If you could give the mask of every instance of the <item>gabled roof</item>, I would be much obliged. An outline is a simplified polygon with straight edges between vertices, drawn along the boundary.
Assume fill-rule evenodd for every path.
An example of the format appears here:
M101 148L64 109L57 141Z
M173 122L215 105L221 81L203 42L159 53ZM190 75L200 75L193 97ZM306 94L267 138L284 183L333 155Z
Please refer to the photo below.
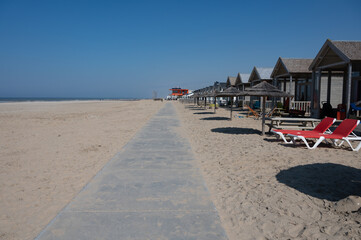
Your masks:
M241 76L242 83L247 83L249 79L250 75L251 74L240 74Z
M271 74L273 70L273 68L260 68L254 67L250 75L248 82L251 82L257 80L270 80L271 78Z
M350 60L361 60L361 41L331 41L334 45L335 46Z
M313 60L314 59L306 59L286 58L282 58L280 56L275 66L271 75L272 78L283 75L300 74L310 74L311 72L312 71L308 70L309 67Z
M311 70L318 67L322 67L340 65L349 63L351 61L361 61L361 41L333 41L328 38L314 59L309 68Z
M236 81L237 77L232 77L228 76L227 79L227 83L226 81L227 85L228 86L236 86Z
M250 76L250 74L244 74L238 73L236 81L236 86L246 83L247 83Z

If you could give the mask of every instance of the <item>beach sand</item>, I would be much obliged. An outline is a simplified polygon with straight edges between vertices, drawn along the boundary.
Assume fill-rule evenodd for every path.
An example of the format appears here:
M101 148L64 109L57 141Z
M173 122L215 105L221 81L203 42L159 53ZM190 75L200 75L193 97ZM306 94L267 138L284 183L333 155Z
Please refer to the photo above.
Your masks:
M51 102L0 103L0 222L0 239L33 239L85 185L134 135L165 103L146 100L139 101L95 101Z
M323 145L315 150L309 150L302 146L286 145L272 136L260 136L261 121L250 118L235 118L229 122L229 111L220 108L214 116L211 110L204 110L174 102L182 124L181 132L190 140L194 153L221 219L230 240L249 239L360 239L361 231L360 197L361 193L361 158L359 152L353 152L346 148L338 149ZM0 239L33 239L84 186L134 135L165 103L150 101L121 102L117 101L95 101L93 102L58 102L0 103Z
M309 150L304 145L294 146L285 144L271 135L260 136L261 120L255 120L251 118L234 118L229 122L229 111L220 108L215 115L212 109L203 110L192 105L186 105L176 102L177 111L180 117L185 134L190 141L217 209L230 240L249 239L361 239L361 161L360 152L354 152L345 147L340 149L321 144L316 150Z

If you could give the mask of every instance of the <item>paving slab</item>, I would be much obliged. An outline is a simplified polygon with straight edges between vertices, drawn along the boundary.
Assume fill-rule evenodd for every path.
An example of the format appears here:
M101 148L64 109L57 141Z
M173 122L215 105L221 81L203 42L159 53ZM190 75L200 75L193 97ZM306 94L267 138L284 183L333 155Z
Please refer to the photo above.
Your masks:
M36 239L159 239L189 239L220 240L227 239L226 235L199 170L196 165L189 142L179 134L180 124L172 103L167 103L134 137L127 145L109 161L105 166L67 206L57 215L39 235Z

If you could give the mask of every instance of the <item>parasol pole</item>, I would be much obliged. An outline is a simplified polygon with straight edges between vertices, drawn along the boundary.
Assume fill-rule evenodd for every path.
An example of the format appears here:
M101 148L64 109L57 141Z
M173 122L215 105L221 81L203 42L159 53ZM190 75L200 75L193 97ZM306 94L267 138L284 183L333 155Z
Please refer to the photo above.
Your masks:
M233 101L233 97L231 97L231 104L230 115L230 119L232 122L232 113Z
M263 111L262 116L262 135L266 134L265 133L264 129L265 127L265 111L266 107L265 109L266 100L265 102L266 97L264 96L262 96L263 100L262 98L262 113Z
M214 96L214 114L216 114L216 96Z

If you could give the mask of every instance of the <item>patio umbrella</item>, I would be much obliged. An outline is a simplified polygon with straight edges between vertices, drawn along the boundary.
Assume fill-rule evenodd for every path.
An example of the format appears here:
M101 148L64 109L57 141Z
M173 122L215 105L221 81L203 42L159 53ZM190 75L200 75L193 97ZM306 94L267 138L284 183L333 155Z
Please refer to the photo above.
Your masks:
M286 92L280 90L276 87L270 84L265 81L262 82L252 87L246 88L245 91L240 92L239 95L248 96L258 96L262 97L262 113L263 111L262 118L262 135L264 135L265 119L265 99L267 96L272 97L292 97L293 95Z
M232 120L232 111L233 101L233 97L238 96L240 95L241 91L234 87L229 87L222 92L215 92L214 95L215 99L217 97L230 97L231 99L231 105L230 116L230 120Z

